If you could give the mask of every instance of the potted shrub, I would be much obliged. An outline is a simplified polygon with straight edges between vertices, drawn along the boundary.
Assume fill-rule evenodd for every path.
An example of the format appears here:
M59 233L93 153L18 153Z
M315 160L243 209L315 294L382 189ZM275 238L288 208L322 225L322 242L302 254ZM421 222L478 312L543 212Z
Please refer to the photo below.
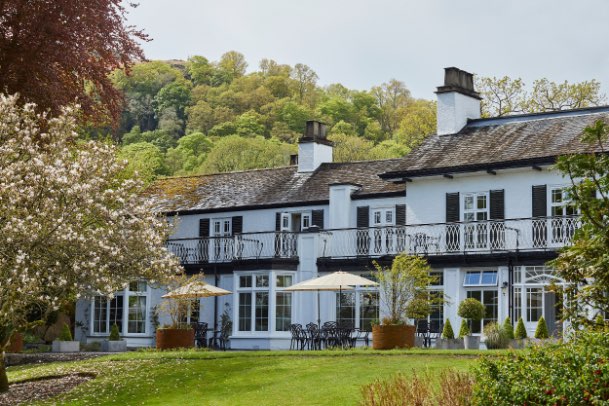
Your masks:
M194 331L189 324L181 322L185 317L188 311L189 303L190 299L164 299L155 310L158 315L165 315L170 317L171 323L164 325L156 329L156 348L160 350L182 348L194 348Z
M60 334L58 338L52 342L52 351L61 353L70 352L80 352L80 341L74 341L69 327L67 323L64 323Z
M417 330L420 325L418 322L419 320L426 321L427 317L430 315L432 310L430 302L424 298L415 298L408 303L406 310L406 314L407 318L415 320L415 347L424 347L425 342L425 338L418 333L425 333Z
M491 322L484 327L485 342L487 349L491 350L496 349L503 349L508 348L509 342L508 335L502 326L495 322Z
M449 319L447 319L444 325L442 333L441 338L437 339L436 344L436 348L443 349L459 349L463 348L463 339L455 338L453 329Z
M515 339L515 333L513 324L510 317L506 317L503 324L502 323L502 328L508 340L508 347L511 348L515 349L520 348L520 343L519 341Z
M515 348L524 348L525 346L525 341L528 337L527 333L522 317L520 317L518 321L514 335L515 339L515 344L516 342Z
M544 340L549 338L549 333L548 329L547 324L544 317L542 315L538 321L538 322L535 333L534 332L534 337L539 340Z
M458 315L468 321L468 334L464 336L464 345L465 349L479 349L480 341L480 337L471 335L471 322L481 320L484 316L486 311L484 305L479 301L473 298L468 298L461 302L458 309Z
M373 349L411 348L415 343L415 325L409 325L407 312L409 303L416 299L420 301L417 306L421 305L422 301L435 301L441 299L436 297L430 297L427 290L428 286L436 279L429 274L430 268L425 259L418 256L410 256L401 253L394 260L390 268L382 267L377 263L375 264L381 307L381 314L385 315L381 324L373 326Z
M127 350L127 344L126 340L121 339L120 337L118 325L116 323L112 325L110 333L108 339L102 342L102 350L106 352L123 352Z

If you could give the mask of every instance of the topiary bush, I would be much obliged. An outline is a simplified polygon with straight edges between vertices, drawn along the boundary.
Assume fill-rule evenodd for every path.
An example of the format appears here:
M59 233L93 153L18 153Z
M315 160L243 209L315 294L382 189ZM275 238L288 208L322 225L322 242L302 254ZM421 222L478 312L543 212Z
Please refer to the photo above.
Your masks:
M72 335L69 327L67 323L64 323L60 334L58 338L56 339L59 341L73 341Z
M487 340L485 341L487 349L503 349L508 348L509 343L509 339L507 334L503 328L497 323L492 322L487 324L484 328L484 334Z
M473 370L476 382L471 404L496 405L575 405L607 404L609 400L609 333L589 332L578 332L567 343L536 346L523 352L513 352L505 356L484 356Z
M444 325L442 333L442 338L445 339L454 339L454 332L452 328L452 326L449 319L447 319L445 324Z
M549 333L548 329L547 324L544 317L542 315L539 320L537 326L534 336L537 339L545 339L549 338Z
M470 335L470 330L468 326L467 321L464 319L462 319L459 332L459 338L462 338L466 336Z
M111 328L110 334L108 340L111 341L119 341L121 340L118 326L116 323L114 323Z
M459 316L468 320L475 321L481 320L485 316L486 310L484 306L481 302L476 299L472 298L467 298L460 303L458 309L458 314Z
M527 332L525 327L524 324L522 317L520 317L517 324L515 332L515 339L524 339L528 338Z
M506 335L509 340L513 340L515 337L513 324L509 316L504 321L502 328Z

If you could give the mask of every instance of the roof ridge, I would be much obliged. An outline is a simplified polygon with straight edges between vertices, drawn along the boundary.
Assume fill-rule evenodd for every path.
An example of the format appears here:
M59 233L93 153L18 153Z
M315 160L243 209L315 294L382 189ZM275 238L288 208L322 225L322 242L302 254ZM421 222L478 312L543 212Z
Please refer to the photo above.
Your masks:
M154 182L159 181L177 179L195 178L216 176L219 175L223 175L236 174L250 172L256 172L278 170L283 169L296 168L296 165L289 165L285 166L282 166L270 168L256 168L244 170L223 172L217 172L205 174L185 175L177 175L169 176L158 179Z
M485 124L490 125L493 123L502 124L500 123L506 124L518 122L534 121L536 119L552 119L579 116L591 114L597 114L605 112L609 112L609 105L605 105L601 106L593 106L575 109L562 110L541 112L510 115L475 119L468 119L466 126L463 128L472 127L481 127ZM531 118L531 120L527 120L527 118Z

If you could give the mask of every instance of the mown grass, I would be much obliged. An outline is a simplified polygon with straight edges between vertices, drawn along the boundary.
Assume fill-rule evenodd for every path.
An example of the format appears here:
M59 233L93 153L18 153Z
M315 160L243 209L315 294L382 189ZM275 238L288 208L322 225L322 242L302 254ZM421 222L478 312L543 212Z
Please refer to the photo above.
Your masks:
M9 368L9 380L16 381L37 377L75 372L89 372L97 374L96 378L70 392L47 403L66 405L102 405L111 404L134 405L138 404L153 405L340 405L357 404L361 398L361 387L379 378L387 378L398 372L408 375L413 372L429 371L432 376L438 376L441 369L452 368L467 370L481 354L490 352L420 350L398 351L351 350L347 351L325 351L289 352L285 351L233 352L186 351L168 352L130 352L83 361Z

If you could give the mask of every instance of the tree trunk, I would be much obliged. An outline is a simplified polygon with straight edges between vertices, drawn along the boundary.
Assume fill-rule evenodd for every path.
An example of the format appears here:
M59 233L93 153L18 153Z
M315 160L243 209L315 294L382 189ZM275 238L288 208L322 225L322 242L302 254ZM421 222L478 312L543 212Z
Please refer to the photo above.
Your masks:
M7 375L6 371L5 358L5 354L3 349L0 359L0 393L3 393L8 392L9 388L9 384Z

